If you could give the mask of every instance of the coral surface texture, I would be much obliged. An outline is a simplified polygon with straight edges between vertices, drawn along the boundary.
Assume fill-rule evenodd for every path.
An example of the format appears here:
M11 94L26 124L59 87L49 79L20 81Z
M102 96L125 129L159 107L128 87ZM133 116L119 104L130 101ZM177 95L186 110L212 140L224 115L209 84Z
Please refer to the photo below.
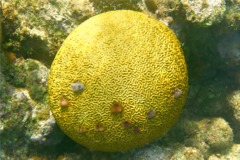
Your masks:
M180 114L186 99L188 88L188 76L184 56L179 41L171 30L162 23L140 12L124 10L106 12L93 17L84 22L71 33L64 42L54 60L51 67L48 84L50 104L51 109L56 120L63 132L79 143L91 149L114 152L115 151L122 151L141 146L157 138L165 133L173 126Z

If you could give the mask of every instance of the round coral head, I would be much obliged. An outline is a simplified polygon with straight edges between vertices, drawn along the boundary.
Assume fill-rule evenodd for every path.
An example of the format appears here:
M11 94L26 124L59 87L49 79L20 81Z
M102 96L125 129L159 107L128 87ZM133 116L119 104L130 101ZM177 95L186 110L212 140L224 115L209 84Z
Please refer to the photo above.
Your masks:
M174 124L177 120L185 103L188 87L188 79L185 61L181 46L175 34L166 26L162 23L142 13L133 11L123 10L118 11L112 11L97 15L87 20L77 27L66 39L62 45L53 62L51 67L48 84L51 110L58 124L63 131L67 135L77 142L91 149L114 152L117 151L123 151L142 146L147 143L156 139L168 131ZM84 90L78 93L74 92L71 86L76 82L81 82L84 86ZM60 97L65 97L69 103L68 107L64 109L59 104ZM180 90L182 94L175 95L176 90Z

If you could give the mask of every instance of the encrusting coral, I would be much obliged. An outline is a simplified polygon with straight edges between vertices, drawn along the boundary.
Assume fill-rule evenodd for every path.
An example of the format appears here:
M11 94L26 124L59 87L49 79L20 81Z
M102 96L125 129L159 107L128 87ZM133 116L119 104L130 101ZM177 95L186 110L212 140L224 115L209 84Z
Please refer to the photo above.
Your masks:
M70 137L77 142L91 149L114 152L115 151L122 151L141 146L157 138L162 135L172 127L178 118L181 112L186 99L188 88L188 79L185 61L180 44L173 32L160 22L151 18L143 13L125 10L107 12L96 16L89 19L83 23L72 32L65 41L56 56L51 68L48 83L50 106L54 116L61 129ZM76 82L85 87L81 92L75 92L72 87Z

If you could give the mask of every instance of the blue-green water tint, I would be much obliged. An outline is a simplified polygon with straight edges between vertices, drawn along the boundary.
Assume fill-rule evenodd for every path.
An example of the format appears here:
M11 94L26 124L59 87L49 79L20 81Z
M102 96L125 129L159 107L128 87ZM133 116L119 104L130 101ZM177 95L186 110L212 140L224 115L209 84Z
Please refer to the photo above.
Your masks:
M240 157L233 157L240 143L240 135L239 131L240 119L237 115L240 109L228 102L239 95L232 95L239 89L240 83L239 67L240 61L240 37L239 24L240 6L238 1L226 1L226 10L220 22L207 27L192 21L187 21L183 4L170 1L166 3L157 0L147 1L160 8L149 11L147 6L139 0L131 1L96 1L92 0L82 3L75 1L59 2L50 0L38 2L34 1L18 0L13 1L7 0L1 3L1 26L2 34L0 38L0 56L0 159L21 159L36 158L59 159L68 157L72 159L111 159L115 160L136 159L171 159L181 155L187 158L188 154L183 155L183 151L201 159L219 154L222 159L229 157L237 159ZM47 73L53 59L62 42L72 29L88 18L99 13L116 9L130 9L144 12L150 16L166 21L172 18L169 25L177 35L182 44L188 67L190 83L188 100L178 123L167 134L156 141L141 148L124 153L106 153L89 150L74 142L62 133L49 114L47 94ZM214 126L224 129L218 132L231 139L231 129L234 136L232 144L218 148L220 144L212 144L211 137L220 135L209 133ZM193 140L196 136L205 137L199 140L207 146L200 146L198 141ZM208 129L205 134L201 133L201 127ZM16 56L17 60L13 60L12 56ZM205 150L200 147L206 148L210 148Z

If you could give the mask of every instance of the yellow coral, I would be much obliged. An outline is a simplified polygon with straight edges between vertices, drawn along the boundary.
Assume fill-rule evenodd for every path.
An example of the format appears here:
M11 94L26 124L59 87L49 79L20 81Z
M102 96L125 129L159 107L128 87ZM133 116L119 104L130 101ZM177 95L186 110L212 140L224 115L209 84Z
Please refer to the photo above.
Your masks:
M77 142L91 149L106 151L122 151L141 146L157 138L165 133L176 121L181 111L186 99L188 87L188 79L186 66L181 47L174 33L162 23L142 13L132 11L123 10L107 12L93 17L84 22L73 31L64 42L52 64L48 84L51 109L61 129L70 137ZM66 105L63 106L63 99L67 101Z

